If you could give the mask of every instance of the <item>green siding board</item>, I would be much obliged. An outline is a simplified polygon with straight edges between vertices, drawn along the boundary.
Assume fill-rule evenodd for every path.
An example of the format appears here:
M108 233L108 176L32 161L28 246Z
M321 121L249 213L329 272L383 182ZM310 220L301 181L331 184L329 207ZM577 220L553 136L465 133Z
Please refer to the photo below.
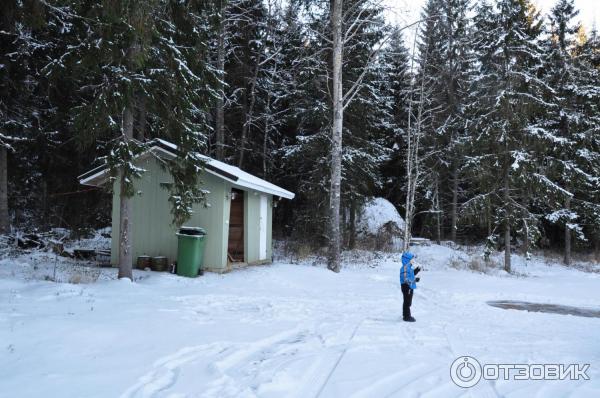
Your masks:
M259 229L260 195L255 191L247 191L245 194L245 231L247 236L245 250L246 248L246 262L251 263L259 261Z
M259 262L259 239L260 193L239 187L209 173L205 173L201 176L202 188L208 191L207 198L208 208L198 204L193 207L193 215L184 225L202 227L207 231L204 261L204 268L215 271L227 271L227 251L229 230L230 198L231 188L236 187L244 190L244 225L245 263ZM166 256L170 262L176 261L177 247L176 227L172 225L171 205L168 199L169 191L160 184L173 181L167 170L163 169L154 157L147 157L139 160L137 164L146 170L140 179L135 181L136 194L132 199L132 228L131 235L134 266L139 255ZM119 217L119 184L117 179L113 186L111 261L114 266L118 263ZM268 200L267 211L267 260L272 258L272 195L267 195Z
M119 221L120 210L119 209L119 196L120 188L117 180L113 184L112 218L111 241L111 264L116 265L118 264L118 241L120 228Z
M230 211L231 205L230 199L232 187L230 183L225 181L222 181L224 189L223 197L224 201L222 222L223 228L220 235L223 245L223 247L220 260L223 265L223 268L226 268L228 263L228 256L227 258L228 250L229 228Z
M136 193L132 199L132 240L134 260L140 255L157 256L165 256L171 261L175 260L176 252L176 239L175 235L176 229L172 224L168 191L159 184L163 182L171 182L172 180L168 172L162 169L156 160L151 157L140 161L140 166L146 170L140 179L135 182Z
M273 195L268 195L267 200L268 198L267 205L267 260L272 262L272 215L273 199Z
M205 250L204 264L205 268L220 270L225 269L227 264L226 260L227 238L224 239L224 231L228 232L225 222L228 220L229 210L229 202L225 200L226 192L226 185L224 181L210 174L206 173L201 177L202 183L202 188L208 191L207 200L208 208L201 205L195 205L193 209L194 213L190 220L185 223L185 225L201 227L207 231Z
M249 261L249 257L248 253L249 249L249 236L248 221L249 211L248 206L249 192L245 191L244 192L244 262L248 263Z

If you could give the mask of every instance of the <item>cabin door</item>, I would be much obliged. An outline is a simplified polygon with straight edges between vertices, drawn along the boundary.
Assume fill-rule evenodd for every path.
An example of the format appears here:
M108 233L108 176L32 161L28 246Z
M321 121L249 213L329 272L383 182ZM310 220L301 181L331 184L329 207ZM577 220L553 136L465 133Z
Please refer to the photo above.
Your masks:
M266 195L260 195L260 209L259 232L259 260L267 260L267 207L268 203Z
M229 261L236 262L244 262L244 192L236 189L232 189L231 194L230 217L229 222L228 255Z

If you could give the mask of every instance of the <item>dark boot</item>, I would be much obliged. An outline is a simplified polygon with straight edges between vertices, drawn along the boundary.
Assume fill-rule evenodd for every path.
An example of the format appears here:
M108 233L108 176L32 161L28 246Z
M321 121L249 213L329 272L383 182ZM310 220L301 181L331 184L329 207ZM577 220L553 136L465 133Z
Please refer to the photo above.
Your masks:
M403 318L404 321L407 322L414 322L417 320L413 317L411 316L407 318Z

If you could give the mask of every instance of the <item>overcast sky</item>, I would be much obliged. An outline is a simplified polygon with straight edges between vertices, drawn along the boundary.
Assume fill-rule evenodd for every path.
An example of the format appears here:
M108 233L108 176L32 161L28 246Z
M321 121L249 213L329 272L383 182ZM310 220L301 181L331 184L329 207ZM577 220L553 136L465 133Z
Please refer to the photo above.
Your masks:
M421 8L425 4L426 0L384 0L390 10L388 14L391 22L395 22L401 24L409 23L418 20ZM575 5L580 11L578 17L589 32L594 24L600 30L600 0L574 0ZM547 14L557 0L533 0L542 11L543 14Z

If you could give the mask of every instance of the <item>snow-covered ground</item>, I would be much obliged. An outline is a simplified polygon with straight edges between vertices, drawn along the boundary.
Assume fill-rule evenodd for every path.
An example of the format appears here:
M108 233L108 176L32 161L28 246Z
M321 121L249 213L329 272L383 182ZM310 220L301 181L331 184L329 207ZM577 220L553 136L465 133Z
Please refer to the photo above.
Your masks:
M398 283L398 255L357 257L338 275L318 266L280 262L269 266L253 267L222 275L208 274L193 280L169 274L135 271L136 283L114 280L115 269L99 269L95 284L56 283L27 277L53 270L51 255L0 261L0 397L372 397L453 397L457 396L550 397L600 397L600 319L499 309L486 305L487 300L517 300L595 308L600 308L600 273L569 270L559 265L546 266L539 258L527 263L516 257L517 276L494 270L484 273L466 270L470 255L442 246L417 247L418 261L426 267L412 303L416 324L401 322L401 295ZM518 364L523 363L590 364L588 381L483 381L468 390L455 386L450 378L450 364L459 356L471 355L482 363Z

